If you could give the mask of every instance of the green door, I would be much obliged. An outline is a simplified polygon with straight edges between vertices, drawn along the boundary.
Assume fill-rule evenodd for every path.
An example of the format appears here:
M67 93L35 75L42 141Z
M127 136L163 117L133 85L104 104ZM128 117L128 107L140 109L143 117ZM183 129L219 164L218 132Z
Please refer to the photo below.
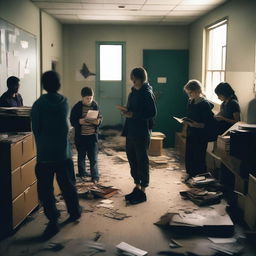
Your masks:
M120 113L115 106L117 104L122 105L125 97L124 83L125 79L125 42L96 42L97 55L96 80L96 84L97 100L99 104L103 117L103 126L113 126L117 125L122 124L122 117Z
M175 133L181 129L181 125L171 117L174 116L181 117L185 115L186 109L187 99L185 94L183 88L188 79L188 50L143 50L143 64L148 73L149 82L153 88L157 101L157 109L158 113L156 119L155 125L153 129L155 131L163 132L166 136L164 143L164 147L173 147L175 140Z

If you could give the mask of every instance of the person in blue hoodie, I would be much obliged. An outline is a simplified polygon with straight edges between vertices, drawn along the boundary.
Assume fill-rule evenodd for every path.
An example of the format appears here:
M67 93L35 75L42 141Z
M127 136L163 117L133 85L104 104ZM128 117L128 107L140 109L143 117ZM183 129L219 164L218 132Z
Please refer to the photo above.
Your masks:
M214 113L212 112L213 104L208 101L204 96L203 98L201 83L197 80L191 80L184 86L184 90L187 94L189 98L187 108L187 118L183 120L187 127L186 147L185 158L185 164L187 175L186 180L195 176L206 172L206 152L208 143L216 134L212 135L212 128L215 123L214 120Z
M75 221L81 217L81 208L79 205L77 192L70 176L71 169L73 165L71 155L70 144L68 140L68 106L67 99L57 92L61 87L59 76L55 71L48 71L43 74L41 79L44 90L48 91L33 103L31 114L32 120L32 130L35 138L37 151L37 162L35 170L38 184L38 196L43 206L45 215L50 220L43 234L43 238L49 239L59 231L58 220L60 214L56 207L53 184L54 175L56 174L56 178L66 204L68 212L70 216L67 220L67 222L71 222Z
M132 69L130 76L133 86L128 98L127 107L120 108L123 114L126 118L122 135L126 137L126 152L130 167L131 175L134 179L135 187L131 193L125 196L125 200L130 202L132 204L137 204L146 201L147 199L145 191L149 184L149 167L148 150L150 141L150 137L153 125L153 121L157 111L155 101L155 97L153 93L152 88L147 81L147 73L145 69L141 67Z

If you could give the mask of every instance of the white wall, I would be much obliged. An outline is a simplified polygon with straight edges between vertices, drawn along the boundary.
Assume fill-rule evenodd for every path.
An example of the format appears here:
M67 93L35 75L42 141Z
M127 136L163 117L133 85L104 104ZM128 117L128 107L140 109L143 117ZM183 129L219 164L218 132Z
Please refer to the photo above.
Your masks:
M83 86L92 86L95 90L95 82L91 77L91 81L76 79L76 72L80 70L84 61L92 72L96 72L96 41L122 41L126 42L126 76L127 94L130 89L129 75L132 68L143 65L143 49L188 49L188 28L184 26L148 26L102 25L64 25L64 91L70 100L71 104L74 104L80 97L80 91Z
M61 77L62 77L63 64L62 60L63 50L62 44L63 46L62 29L62 24L54 18L46 13L42 12L42 54L43 58L42 63L42 71L44 72L50 70L51 70L51 65L52 61L56 61L58 63L57 66L57 73L58 71Z
M36 36L37 40L37 84L32 86L36 86L36 93L38 97L40 90L39 75L40 67L39 56L40 52L39 50L40 42L39 9L33 4L28 0L10 0L6 1L4 0L0 0L0 17L6 21ZM34 100L30 95L22 95L24 99L30 102Z
M190 54L190 79L194 78L202 81L203 69L203 33L205 27L225 17L228 18L227 52L226 73L226 81L230 83L235 90L239 100L242 111L242 119L246 122L246 114L248 102L254 97L253 90L253 84L255 77L255 62L256 30L256 17L255 13L256 9L256 0L231 0L214 10L200 19L190 26L190 40L189 44Z
M37 97L41 96L40 95L40 30L40 12L39 8L34 5L30 0L0 0L0 17L8 22L13 24L22 29L33 34L37 37L37 84L35 85L37 88ZM46 13L42 12L42 71L45 71L51 69L51 61L54 60L59 62L58 67L58 71L62 76L63 64L62 59L63 51L62 46L63 42L62 37L62 26L57 20ZM29 95L23 95L23 97L29 97ZM53 42L53 47L50 46Z

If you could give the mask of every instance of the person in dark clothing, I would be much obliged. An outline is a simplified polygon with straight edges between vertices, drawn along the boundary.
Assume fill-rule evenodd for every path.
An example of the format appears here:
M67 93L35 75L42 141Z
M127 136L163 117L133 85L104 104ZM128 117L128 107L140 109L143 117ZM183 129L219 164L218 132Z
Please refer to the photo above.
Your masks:
M12 76L7 79L7 86L8 90L0 97L0 107L22 107L23 105L23 101L22 97L18 92L20 86L19 81L20 81L19 78L15 77L16 76Z
M75 129L75 143L78 153L78 174L77 176L82 178L87 176L91 176L94 183L99 182L98 159L98 130L100 125L102 121L102 116L100 115L99 108L97 104L93 99L94 94L92 89L88 87L84 87L81 91L82 100L75 104L71 111L70 120L71 124ZM86 118L88 111L98 111L97 119L90 119ZM90 164L90 174L86 171L85 160L87 154Z
M56 207L53 184L54 175L56 174L56 178L66 204L68 212L70 216L67 220L67 222L72 222L78 220L81 216L81 208L79 205L77 191L71 179L70 174L73 163L72 162L70 146L68 139L68 122L67 118L68 112L68 106L67 99L61 95L57 93L61 85L58 74L54 71L47 71L42 76L42 80L43 88L48 92L34 102L31 113L32 121L32 129L35 138L37 150L37 162L35 170L38 184L38 196L43 206L45 215L50 220L43 234L43 238L49 239L59 231L58 220L60 214Z
M215 87L215 92L220 100L224 102L220 105L220 111L215 117L215 118L218 122L218 134L222 134L223 133L227 130L234 124L239 121L240 121L240 108L237 97L235 94L235 92L232 88L228 83L223 82L219 84L218 84L216 88Z
M126 137L126 152L130 166L131 171L131 175L134 179L135 187L131 193L125 196L126 201L128 201L132 204L135 204L143 202L147 200L145 192L146 187L149 185L149 168L148 149L150 141L150 136L153 124L153 120L156 115L156 109L155 98L151 87L147 81L147 74L145 69L141 67L131 70L131 79L133 83L133 86L128 98L127 107L118 107L126 118L122 135Z
M187 113L188 120L184 120L184 122L187 126L186 148L185 157L185 163L187 175L186 180L199 174L206 173L206 159L205 161L207 147L209 139L209 133L210 127L214 119L213 117L214 115L211 109L213 108L213 104L203 97L202 96L202 91L200 82L196 80L190 80L184 87L185 91L189 97Z

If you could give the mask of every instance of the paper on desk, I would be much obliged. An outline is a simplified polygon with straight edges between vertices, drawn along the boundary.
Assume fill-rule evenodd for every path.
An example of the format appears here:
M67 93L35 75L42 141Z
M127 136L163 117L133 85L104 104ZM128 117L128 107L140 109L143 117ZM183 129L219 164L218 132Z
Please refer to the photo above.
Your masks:
M122 242L115 247L123 251L131 253L137 256L143 256L148 254L149 253L145 251L137 248L128 244L129 243Z
M99 111L97 110L88 110L88 112L86 116L86 119L91 119L94 120L92 119L97 119Z

